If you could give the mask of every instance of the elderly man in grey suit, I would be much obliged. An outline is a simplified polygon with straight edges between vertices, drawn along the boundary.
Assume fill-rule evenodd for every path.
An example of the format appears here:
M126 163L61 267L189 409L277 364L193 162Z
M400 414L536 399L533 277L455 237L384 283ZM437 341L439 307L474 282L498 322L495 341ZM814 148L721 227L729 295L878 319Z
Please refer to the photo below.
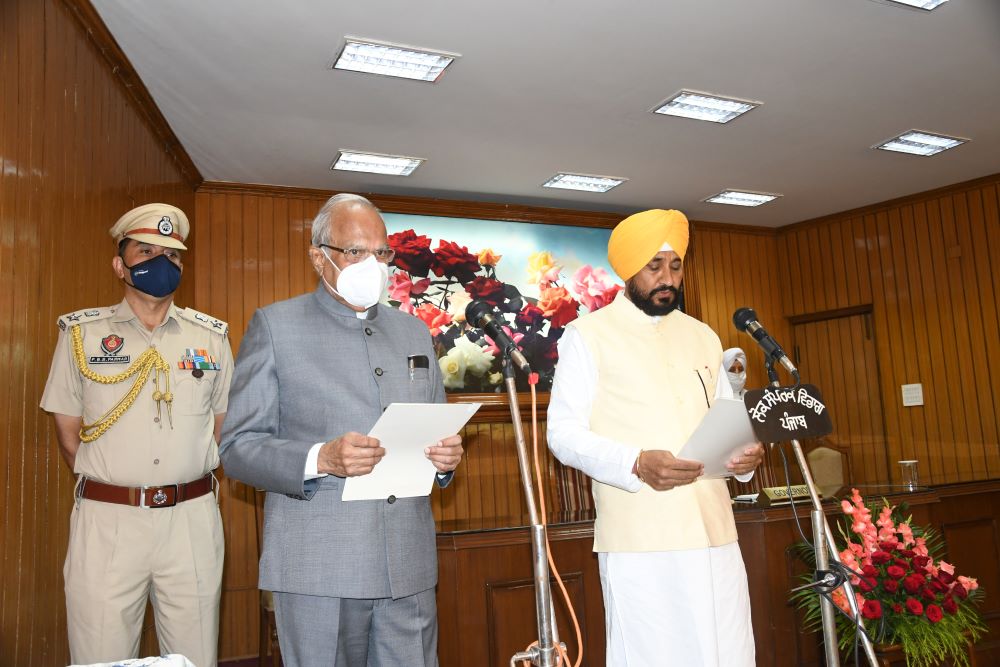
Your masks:
M436 580L437 576L435 528L428 497L388 498L376 501L342 501L344 478L370 473L386 453L377 440L365 435L392 402L444 402L444 389L427 328L419 319L377 303L386 285L388 263L394 257L378 210L364 197L342 194L330 198L313 221L310 259L321 280L315 292L262 308L254 314L241 345L235 367L220 453L227 475L267 491L259 586L274 593L277 626L284 665L288 667L437 666ZM463 454L460 435L427 446L425 453L438 470L437 483L446 487Z

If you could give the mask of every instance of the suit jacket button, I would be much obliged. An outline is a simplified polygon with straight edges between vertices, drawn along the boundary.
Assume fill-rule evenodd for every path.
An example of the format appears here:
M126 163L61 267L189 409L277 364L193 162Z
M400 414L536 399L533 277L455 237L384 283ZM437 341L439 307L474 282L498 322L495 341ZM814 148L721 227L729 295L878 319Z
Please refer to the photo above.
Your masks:
M365 329L364 330L366 335L370 336L373 334L373 330L369 327L365 327Z
M375 369L375 374L378 376L382 376L383 374L383 369L382 369L379 367Z
M387 500L388 503L391 504L395 503L396 499L395 495L390 495Z

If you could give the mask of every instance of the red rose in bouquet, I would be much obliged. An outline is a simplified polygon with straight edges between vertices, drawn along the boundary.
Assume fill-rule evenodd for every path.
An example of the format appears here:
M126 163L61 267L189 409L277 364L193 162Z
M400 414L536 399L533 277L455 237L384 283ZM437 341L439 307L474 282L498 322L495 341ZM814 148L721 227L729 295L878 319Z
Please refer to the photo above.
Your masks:
M840 532L843 544L840 559L850 575L858 610L865 623L865 630L875 643L901 644L909 667L931 667L946 659L957 665L967 665L966 647L985 633L986 627L976 607L983 594L975 579L956 575L954 566L938 558L940 539L932 529L912 525L909 517L903 517L899 509L884 500L876 518L855 488L850 500L842 500L841 507L845 515ZM831 599L845 613L836 617L840 645L843 650L853 650L857 628L845 589L841 587L832 592ZM807 610L807 628L818 629L820 621L818 596L810 592L801 591L792 595L798 606ZM799 554L811 553L799 548Z

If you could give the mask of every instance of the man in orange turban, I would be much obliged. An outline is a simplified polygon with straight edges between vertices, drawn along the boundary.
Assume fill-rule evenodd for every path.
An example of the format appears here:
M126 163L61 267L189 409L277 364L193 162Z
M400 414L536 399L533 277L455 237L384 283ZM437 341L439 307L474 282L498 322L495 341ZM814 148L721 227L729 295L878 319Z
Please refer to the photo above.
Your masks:
M548 443L558 460L591 476L597 514L594 531L606 608L608 665L685 665L750 667L755 663L746 572L739 549L729 493L724 479L701 479L703 464L676 456L716 399L733 397L727 377L719 338L708 326L682 312L683 262L690 234L686 217L676 210L650 210L628 217L613 230L608 247L608 261L627 286L610 305L581 317L567 326L559 344L559 356L548 411ZM732 458L727 469L741 481L747 481L763 457L763 446L755 443Z

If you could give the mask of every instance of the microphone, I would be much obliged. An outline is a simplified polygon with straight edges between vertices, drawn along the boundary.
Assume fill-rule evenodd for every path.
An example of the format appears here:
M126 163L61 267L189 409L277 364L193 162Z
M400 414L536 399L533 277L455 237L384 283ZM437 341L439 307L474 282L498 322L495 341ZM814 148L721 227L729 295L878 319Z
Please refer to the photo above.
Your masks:
M777 361L790 373L798 377L797 369L774 338L767 332L757 319L757 313L751 308L744 307L737 309L733 316L733 323L738 330L749 334L755 339L769 359Z
M532 373L529 363L512 338L503 329L503 320L497 317L493 307L483 301L473 300L467 306L465 313L466 320L472 325L485 331L493 340L498 347L509 355L514 364L526 374Z

